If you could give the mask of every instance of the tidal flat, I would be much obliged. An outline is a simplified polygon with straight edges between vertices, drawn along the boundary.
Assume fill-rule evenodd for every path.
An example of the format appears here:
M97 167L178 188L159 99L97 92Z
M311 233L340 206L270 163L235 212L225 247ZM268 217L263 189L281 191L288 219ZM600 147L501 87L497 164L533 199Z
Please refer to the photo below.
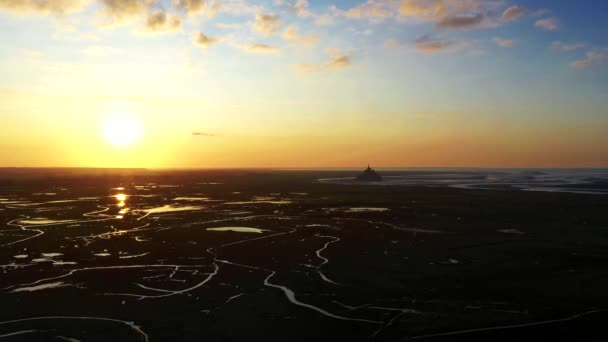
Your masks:
M0 171L0 341L57 341L69 339L83 341L315 341L544 341L601 341L608 338L608 294L608 195L406 185L385 186L321 183L318 179L350 177L354 172L241 170L177 171L115 170L111 172L81 172L54 170Z

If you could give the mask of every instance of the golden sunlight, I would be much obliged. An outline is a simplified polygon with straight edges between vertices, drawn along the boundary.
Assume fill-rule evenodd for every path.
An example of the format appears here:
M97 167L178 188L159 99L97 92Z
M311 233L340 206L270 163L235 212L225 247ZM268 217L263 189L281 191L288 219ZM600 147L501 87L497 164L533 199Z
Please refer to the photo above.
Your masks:
M125 203L127 199L127 195L121 193L114 196L118 202L117 205L117 207L121 208L125 207L126 204ZM122 214L126 213L125 209L122 209L120 213ZM120 217L116 217L118 218L122 218L122 216Z
M105 140L105 141L114 146L120 148L124 148L133 145L142 139L143 135L143 126L137 117L130 113L112 113L102 120L101 134Z

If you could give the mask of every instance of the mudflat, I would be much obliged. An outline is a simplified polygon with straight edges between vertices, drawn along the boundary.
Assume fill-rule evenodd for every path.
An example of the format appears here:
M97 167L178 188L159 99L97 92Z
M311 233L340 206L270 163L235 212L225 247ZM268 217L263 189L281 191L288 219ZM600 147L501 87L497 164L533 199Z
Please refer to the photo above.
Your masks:
M257 170L202 171L90 170L2 170L0 177L0 339L10 341L244 341L326 341L407 341L601 341L608 338L608 294L608 199L606 195L411 186L385 186L319 183L317 179L351 176L348 171L279 171Z

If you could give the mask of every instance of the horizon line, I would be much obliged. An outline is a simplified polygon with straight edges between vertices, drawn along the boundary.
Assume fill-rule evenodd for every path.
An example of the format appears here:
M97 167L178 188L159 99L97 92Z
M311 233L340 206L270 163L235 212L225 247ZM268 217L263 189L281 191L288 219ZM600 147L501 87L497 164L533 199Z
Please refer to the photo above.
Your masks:
M246 166L238 167L116 167L110 166L106 167L84 166L0 166L0 170L15 169L26 169L30 170L43 169L54 169L58 170L63 169L104 170L148 170L152 171L157 170L188 170L192 171L197 170L285 170L349 170L365 169L367 166L337 166L333 167L325 166L301 167L271 167L273 166L261 167ZM477 169L481 170L502 169L562 169L566 170L571 169L608 169L608 165L604 166L491 166L398 166L374 166L370 163L371 168L382 170L426 169Z

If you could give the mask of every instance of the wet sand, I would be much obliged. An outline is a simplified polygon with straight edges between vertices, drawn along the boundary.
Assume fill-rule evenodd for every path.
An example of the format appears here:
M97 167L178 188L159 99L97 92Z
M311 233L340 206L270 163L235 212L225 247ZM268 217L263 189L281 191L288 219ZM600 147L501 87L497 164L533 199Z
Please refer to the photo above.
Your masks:
M375 186L316 183L317 178L348 177L353 173L333 171L165 171L115 170L111 172L13 172L0 174L0 304L0 340L163 341L321 340L382 341L410 340L431 341L600 341L608 338L608 294L608 196L579 194L405 186Z

